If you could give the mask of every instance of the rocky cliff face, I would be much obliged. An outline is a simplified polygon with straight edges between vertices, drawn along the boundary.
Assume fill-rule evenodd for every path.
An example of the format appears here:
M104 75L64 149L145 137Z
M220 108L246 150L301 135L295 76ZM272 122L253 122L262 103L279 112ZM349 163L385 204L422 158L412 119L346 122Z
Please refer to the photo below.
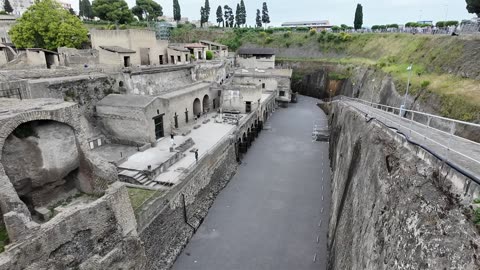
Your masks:
M331 128L330 156L333 172L331 214L329 225L328 242L329 254L328 269L480 269L479 232L470 218L470 202L479 196L480 188L460 174L446 166L422 149L408 144L403 138L374 120L368 121L361 113L341 103L335 103L330 114Z
M79 155L73 129L65 124L52 121L34 121L20 125L8 138L3 149L3 158L2 162L8 175L20 197L32 207L44 206L53 201L59 199L69 191L74 188L74 182L79 164Z

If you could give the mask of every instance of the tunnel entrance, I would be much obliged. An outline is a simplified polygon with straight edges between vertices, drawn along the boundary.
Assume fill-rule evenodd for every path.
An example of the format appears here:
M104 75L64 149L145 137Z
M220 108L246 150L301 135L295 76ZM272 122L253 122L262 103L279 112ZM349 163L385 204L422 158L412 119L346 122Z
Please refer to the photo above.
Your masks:
M7 137L2 152L1 162L5 168L5 172L12 183L20 198L26 205L34 216L37 212L37 209L51 206L77 193L75 188L79 173L79 154L73 128L63 123L47 120L40 120L25 123L20 125Z

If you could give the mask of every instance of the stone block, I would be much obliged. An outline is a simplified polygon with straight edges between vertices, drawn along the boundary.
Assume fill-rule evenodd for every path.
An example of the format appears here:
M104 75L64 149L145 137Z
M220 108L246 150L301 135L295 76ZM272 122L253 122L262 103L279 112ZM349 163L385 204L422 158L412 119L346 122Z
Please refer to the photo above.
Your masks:
M48 209L44 207L38 207L36 208L35 209L35 213L39 216L41 220L45 222L49 220L52 216L52 212Z

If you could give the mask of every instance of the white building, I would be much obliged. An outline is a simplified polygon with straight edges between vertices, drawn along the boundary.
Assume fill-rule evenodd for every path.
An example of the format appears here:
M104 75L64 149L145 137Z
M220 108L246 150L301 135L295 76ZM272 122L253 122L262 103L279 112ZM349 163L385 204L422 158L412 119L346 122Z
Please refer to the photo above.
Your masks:
M332 26L329 21L330 20L321 20L317 21L306 21L292 22L288 22L282 23L281 27L288 27L293 28L304 27L319 30L330 29Z

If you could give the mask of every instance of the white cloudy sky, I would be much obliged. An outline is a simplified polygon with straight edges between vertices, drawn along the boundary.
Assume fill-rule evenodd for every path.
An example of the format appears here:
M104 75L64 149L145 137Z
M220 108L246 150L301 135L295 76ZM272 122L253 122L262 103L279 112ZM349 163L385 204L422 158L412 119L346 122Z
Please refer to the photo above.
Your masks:
M437 21L446 19L451 20L455 20L468 19L474 17L473 14L467 14L465 0L365 0L361 1L349 0L266 0L269 8L272 24L279 25L283 22L290 21L315 20L328 19L333 25L345 24L352 25L356 4L362 3L364 11L364 26L370 26L375 24L404 23L409 21L430 20ZM204 4L204 0L179 0L181 7L183 17L187 17L191 20L198 20L200 7ZM247 23L252 26L255 20L256 9L260 9L263 1L249 0L244 0L246 5L247 13ZM215 12L218 5L222 5L222 7L226 4L235 9L236 5L240 0L210 0L211 12L210 21L215 22ZM172 6L173 0L153 0L162 5L165 15L172 16ZM72 3L74 9L78 10L78 1L74 0L66 0ZM135 0L126 0L131 8L135 4Z

